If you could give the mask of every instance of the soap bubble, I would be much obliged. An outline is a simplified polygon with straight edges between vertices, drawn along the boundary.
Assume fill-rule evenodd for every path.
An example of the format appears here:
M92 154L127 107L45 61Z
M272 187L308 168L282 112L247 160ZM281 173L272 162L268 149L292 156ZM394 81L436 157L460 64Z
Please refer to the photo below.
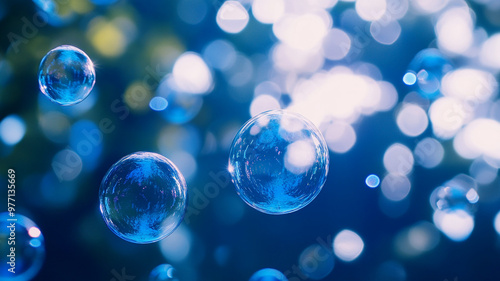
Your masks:
M262 212L269 214L284 214L296 211L304 207L312 201L321 190L326 180L329 164L329 157L327 145L319 130L309 121L299 114L278 110L274 110L259 114L248 121L239 131L233 141L229 159L229 170L239 195L250 206Z
M161 264L154 268L151 272L149 276L149 281L178 281L179 279L175 277L175 271L174 267L169 264Z
M433 209L442 211L453 210L463 210L470 214L471 214L475 211L476 203L478 202L479 198L477 191L477 185L474 179L464 174L460 174L437 188L433 191L430 197L430 203Z
M144 152L137 152L124 157L112 166L104 177L100 187L99 196L101 213L108 227L118 236L127 241L140 244L156 242L171 234L177 227L183 218L186 206L187 188L184 178L177 168L170 160L156 153Z
M370 174L365 180L366 185L371 188L375 188L379 186L380 182L380 178L376 175L374 174Z
M11 216L9 212L0 213L0 251L2 254L0 257L0 281L20 281L31 280L38 272L42 266L45 255L45 251L44 238L40 230L36 224L25 216L18 214ZM14 263L15 268L13 273L9 271L11 267L10 261ZM11 247L15 247L15 251L12 255ZM15 244L12 243L14 240Z
M407 72L404 76L403 81L408 85L412 86L423 96L429 98L434 98L438 96L442 77L448 72L453 69L451 62L442 54L436 49L429 48L421 51L414 57L409 66Z
M250 277L249 281L288 281L284 274L279 271L275 269L270 268L266 268L260 270L256 272Z
M63 45L49 51L41 61L38 74L40 91L52 101L64 106L76 104L84 100L90 94L95 82L95 72L93 63L87 55L81 50L75 47L67 45Z

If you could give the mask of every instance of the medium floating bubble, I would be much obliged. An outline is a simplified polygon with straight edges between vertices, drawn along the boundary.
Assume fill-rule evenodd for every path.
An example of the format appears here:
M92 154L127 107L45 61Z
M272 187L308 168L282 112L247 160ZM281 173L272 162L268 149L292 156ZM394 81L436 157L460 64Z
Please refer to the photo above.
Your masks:
M477 183L485 185L487 184L491 184L497 177L498 173L498 168L492 166L480 158L476 158L470 166L469 169L469 174L474 178Z
M99 191L100 207L101 213L108 227L118 236L127 241L140 244L156 242L171 234L181 222L185 212L187 187L183 176L172 162L159 154L147 152L137 152L121 159L110 168L103 179Z
M260 270L256 272L250 277L249 281L288 281L284 274L279 271L275 269L270 268L266 268Z
M328 149L323 137L317 128L309 121L299 114L283 111L269 111L258 115L248 121L239 131L235 137L231 149L228 168L230 172L238 194L250 206L262 212L269 214L284 214L296 211L306 206L319 194L326 180L329 163Z
M372 174L368 176L365 181L366 185L371 188L375 188L379 186L380 182L380 178L376 175L374 174Z
M285 0L254 0L252 4L252 12L255 18L260 22L266 24L270 24L274 23L280 19L284 15L285 11Z
M325 35L323 42L323 52L325 57L330 60L340 60L346 57L350 51L351 45L351 40L348 34L341 29L333 28Z
M161 264L154 268L150 273L148 281L177 281L180 279L176 278L176 274L175 270L173 266L169 264Z
M434 98L439 95L440 83L443 76L448 72L453 69L451 62L440 52L436 49L429 48L421 51L413 58L409 66L406 74L404 75L403 80L405 84L410 85L423 96L429 98Z
M464 174L461 174L446 182L441 186L437 187L432 193L430 197L430 203L433 209L442 211L451 210L463 210L471 214L474 213L479 197L477 191L477 185L474 179Z
M76 104L84 100L90 94L95 82L95 72L93 63L87 55L81 50L75 47L67 45L62 45L48 52L42 60L40 64L38 75L40 89L42 93L54 102L64 106Z
M2 254L0 257L0 281L20 281L31 280L39 271L43 263L45 256L45 249L44 238L40 230L36 224L25 216L18 214L11 216L9 212L0 213L0 250ZM7 242L10 241L15 241L15 245ZM11 247L15 247L15 252L11 251ZM10 239L14 236L15 240ZM12 269L14 273L10 271Z

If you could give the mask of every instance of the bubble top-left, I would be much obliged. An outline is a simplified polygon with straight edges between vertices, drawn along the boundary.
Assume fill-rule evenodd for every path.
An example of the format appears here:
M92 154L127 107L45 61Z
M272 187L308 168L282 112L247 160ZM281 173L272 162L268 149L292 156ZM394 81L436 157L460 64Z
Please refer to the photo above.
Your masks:
M38 74L39 85L40 91L53 102L65 106L74 105L84 100L90 93L95 83L95 73L94 64L85 52L73 46L67 45L62 45L48 52L41 61Z

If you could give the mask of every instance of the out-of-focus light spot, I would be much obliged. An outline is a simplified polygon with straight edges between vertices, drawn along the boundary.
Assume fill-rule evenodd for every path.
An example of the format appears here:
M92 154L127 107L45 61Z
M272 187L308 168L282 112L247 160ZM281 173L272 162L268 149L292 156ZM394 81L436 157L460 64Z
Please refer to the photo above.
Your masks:
M192 236L190 230L185 226L182 223L173 233L158 243L162 254L168 261L175 262L181 262L187 259L191 250L192 242Z
M81 173L83 166L82 160L78 154L74 151L69 149L64 149L55 154L52 160L52 164L51 165L53 170L59 181L71 181L75 179Z
M388 21L384 20L378 21L373 21L370 26L370 32L373 38L378 42L385 45L391 45L396 42L399 37L401 33L401 26L397 20Z
M408 81L403 81L408 85L413 86L412 88L417 90L422 96L429 99L433 99L440 95L440 91L441 79L445 74L453 69L453 67L449 59L442 54L439 50L432 48L426 48L417 53L409 64L406 77Z
M404 145L397 143L395 143L388 148L385 153L383 159L384 166L389 173L396 175L402 175L404 176L408 174L412 171L414 163L414 159L412 153L410 149Z
M167 100L167 107L162 112L162 116L169 122L177 124L183 124L193 119L199 112L203 104L203 99L201 95L195 94L191 94L178 91L176 84L171 75L167 75L161 82L157 89L157 96L162 97Z
M393 201L386 198L382 193L379 197L378 203L379 207L383 214L390 218L398 218L405 214L408 210L410 206L410 201L408 197L402 200L398 201Z
M173 126L168 126L162 129L160 132L157 143L160 153L170 159L170 154L176 151L184 151L192 155L197 155L201 148L201 141L199 133L196 127L191 126L187 125L171 125Z
M389 261L382 263L378 268L376 272L374 280L377 281L405 281L407 277L407 274L405 268L399 263L395 261Z
M214 252L214 259L219 266L225 266L227 263L229 259L231 252L229 247L225 245L223 245L217 247Z
M433 219L434 223L438 229L442 231L447 237L454 241L458 242L466 240L470 235L474 228L474 220L473 216L463 210L459 209L457 210L447 210L445 211L437 210L434 212Z
M150 100L149 105L150 108L155 111L162 111L166 109L168 105L168 103L166 99L162 97L157 96L155 97L154 97Z
M483 65L496 69L500 69L500 54L498 51L500 48L500 33L499 33L492 35L489 39L485 41L481 47L480 56L480 60Z
M31 239L29 243L32 247L36 248L40 247L42 243L41 243L40 239Z
M266 95L271 96L278 100L281 96L282 92L281 93L281 88L275 83L270 81L266 81L257 85L254 90L254 96L257 97L261 95Z
M292 47L282 43L283 44L277 44L272 50L272 57L275 67L280 70L288 72L308 73L312 73L317 71L323 66L324 60L322 53L318 52L312 52L300 50L293 48Z
M129 85L125 91L124 97L124 101L127 106L133 111L140 112L144 111L148 108L148 104L151 98L152 94L149 88L145 86L142 82L136 81Z
M260 22L265 24L269 24L274 23L282 17L285 11L285 4L284 0L254 0L252 4L252 11L255 18Z
M473 21L468 7L461 7L459 8L453 8L448 10L441 15L435 27L435 30L437 37L438 46L445 51L457 54L464 54L471 46L473 42Z
M425 221L421 221L410 227L402 231L396 236L395 241L395 246L398 253L404 256L409 257L415 257L422 254L432 250L439 244L440 240L440 235L438 230L432 223Z
M196 176L197 168L197 164L196 160L193 156L193 155L185 151L177 150L179 151L174 151L170 153L168 153L168 158L177 166L179 170L182 174L187 182L189 182L194 179L195 174Z
M433 102L429 109L429 117L431 121L434 135L439 138L444 139L452 138L471 117L472 111L469 106L456 98L442 97Z
M219 27L224 31L228 33L239 33L245 28L248 23L249 19L249 15L246 9L237 1L225 1L219 9L217 13L216 21Z
M250 82L252 78L254 73L254 69L252 61L243 54L237 54L235 59L235 63L225 73L227 77L229 84L235 87L241 87L245 85Z
M398 100L398 94L395 88L391 83L384 81L378 81L377 83L380 89L381 95L379 103L377 106L377 110L382 111L387 111L392 109L396 104Z
M223 71L227 70L232 67L236 60L236 51L233 45L229 42L225 40L219 40L215 40L208 44L205 48L203 52L203 57L206 62L212 67Z
M347 230L343 230L336 235L333 242L333 249L336 256L340 259L346 262L350 262L357 259L362 252L364 248L364 243L361 237L356 233L350 230L345 229Z
M444 8L444 7L448 4L449 0L410 0L413 5L416 9L422 13L427 14L429 14L437 12Z
M383 16L388 17L388 15L391 19L396 20L402 19L407 13L409 9L409 0L387 0L387 10L385 15Z
M418 142L415 148L414 153L415 159L417 163L426 168L430 169L435 167L440 164L444 157L444 148L440 142L433 138L425 138Z
M207 6L207 2L203 0L183 0L178 2L177 7L177 12L180 18L185 22L189 24L194 25L198 24L203 21L207 13L208 8Z
M370 174L365 180L366 185L371 188L375 188L379 186L380 182L380 178L376 175L374 174Z
M326 128L322 130L327 144L329 148L332 152L340 153L344 153L348 151L353 147L356 142L356 134L354 130L350 124L340 121L335 121L329 124L328 124Z
M409 193L411 188L411 184L408 178L404 176L400 175L388 174L383 178L381 185L381 189L384 196L388 199L392 201L400 201L406 198Z
M210 70L203 60L198 54L191 52L186 52L177 59L173 67L172 73L175 85L179 91L192 94L205 94L212 90L213 84L213 78Z
M476 104L481 103L491 99L496 92L498 87L495 77L490 73L484 71L473 69L458 69L445 75L442 80L442 86L441 90L443 95L473 102Z
M341 29L333 28L328 32L324 38L323 43L323 53L326 58L332 60L340 60L346 57L350 50L351 46L351 40L348 34Z
M12 146L20 142L23 138L26 132L26 127L25 123L22 118L16 115L9 115L3 119L0 123L0 137L6 145Z
M87 37L98 52L107 57L117 57L123 54L127 46L134 38L137 33L135 24L129 19L125 17L118 17L110 21L108 21L101 17L95 17L90 23L87 32Z
M355 7L356 11L361 18L367 21L375 21L381 19L386 12L387 4L386 0L356 0Z
M300 140L292 143L287 146L285 154L285 168L289 171L294 174L302 174L308 170L309 170L316 160L316 153L314 144L310 141L304 141Z
M289 14L285 16L273 25L273 31L277 38L292 48L305 51L308 50L314 50L320 46L331 25L331 17L327 12L326 19L322 17L325 14L311 13L300 15Z
M320 280L324 278L330 274L333 269L334 265L334 257L330 250L323 247L318 244L315 244L308 247L303 251L299 257L299 267L303 274L312 279L316 280Z
M500 235L500 210L496 215L494 219L494 227L496 232Z
M250 113L252 117L262 112L271 110L276 109L282 109L278 100L272 96L268 95L261 95L254 98L254 99L251 104L250 109Z
M81 157L83 165L83 169L87 171L91 171L97 166L99 158L101 154L103 145L103 134L100 128L95 124L91 121L85 120L79 120L71 127L70 134L70 147Z
M493 167L486 162L482 159L478 158L474 160L469 169L469 173L479 184L483 184L486 185L491 183L497 178L498 172L498 168L494 167Z
M413 137L417 136L423 133L427 128L428 124L428 120L426 112L420 107L416 105L411 104L403 105L403 107L398 113L396 121L399 128L405 135Z
M431 194L429 198L429 201L433 209L442 211L451 210L463 210L471 214L475 212L477 203L480 200L477 192L477 185L474 179L464 174L460 174L435 189Z
M496 159L500 159L500 123L496 120L481 118L479 118L472 121L457 134L453 144L456 151L462 157L470 159L476 158L482 155Z
M417 76L412 72L407 72L403 77L403 82L407 85L413 85L415 84L417 80Z
M30 229L29 227L28 233L30 237L35 238L39 237L41 233L41 231L36 227L31 227Z

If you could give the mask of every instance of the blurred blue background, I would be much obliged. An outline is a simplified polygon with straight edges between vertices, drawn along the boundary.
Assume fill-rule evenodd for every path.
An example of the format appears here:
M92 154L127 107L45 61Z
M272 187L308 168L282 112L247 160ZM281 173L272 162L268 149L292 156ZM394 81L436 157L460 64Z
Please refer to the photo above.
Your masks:
M6 183L8 168L16 169L17 211L37 223L45 239L46 256L42 268L33 280L119 280L124 271L130 280L147 280L152 269L164 262L173 265L179 280L248 280L254 272L267 267L281 271L290 280L396 280L499 280L500 195L498 173L500 165L500 106L497 81L500 68L500 3L495 0L456 1L398 0L254 0L230 1L192 0L161 1L109 0L0 1L0 178ZM330 150L330 168L327 182L316 199L301 211L281 216L266 215L247 206L237 195L226 168L231 141L242 124L260 112L280 108L298 112L311 120L322 131ZM98 209L98 186L109 167L125 155L138 151L158 152L174 162L187 180L189 200L185 221L172 235L155 244L137 245L121 240L107 228ZM38 89L37 74L40 61L47 52L64 43L78 47L94 61L97 81L91 94L79 105L64 107L50 102ZM380 177L380 185L364 182L371 173ZM1 211L8 209L2 200Z

